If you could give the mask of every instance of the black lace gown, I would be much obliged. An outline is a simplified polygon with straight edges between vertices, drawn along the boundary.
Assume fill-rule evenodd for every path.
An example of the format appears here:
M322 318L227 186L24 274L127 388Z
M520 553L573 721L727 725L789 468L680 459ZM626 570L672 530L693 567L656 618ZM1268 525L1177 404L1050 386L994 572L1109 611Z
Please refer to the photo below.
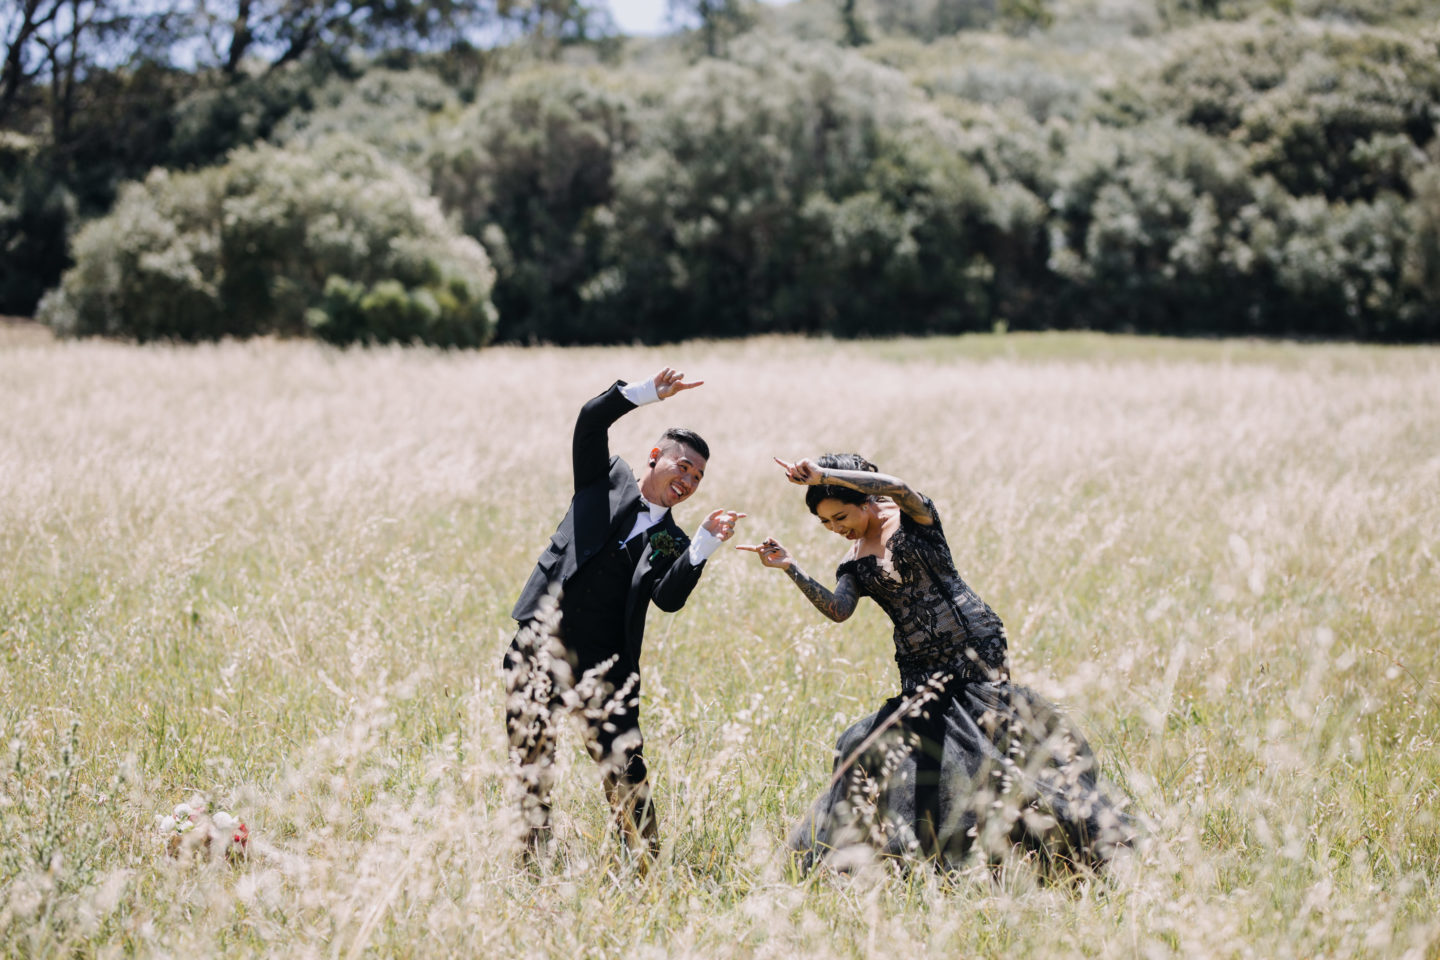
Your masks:
M824 859L841 868L874 854L893 857L934 857L947 867L961 867L972 854L992 861L1019 843L1049 863L1097 868L1134 836L1129 818L1097 785L1095 758L1084 737L1047 701L1032 691L1009 682L1004 623L957 574L934 503L924 500L934 522L924 526L904 514L889 541L890 567L873 555L841 563L836 576L853 576L862 594L871 596L891 617L902 692L839 736L833 779L789 838L809 866Z

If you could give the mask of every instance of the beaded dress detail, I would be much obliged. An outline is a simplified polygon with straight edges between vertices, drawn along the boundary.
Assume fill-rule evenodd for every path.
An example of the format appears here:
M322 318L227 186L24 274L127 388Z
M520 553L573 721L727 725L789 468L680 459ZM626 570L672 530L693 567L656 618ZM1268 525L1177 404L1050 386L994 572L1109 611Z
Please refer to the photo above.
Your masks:
M933 523L922 525L902 511L899 525L887 543L894 575L885 569L880 558L872 555L843 562L837 570L837 579L847 573L854 577L862 593L873 598L894 622L895 657L900 674L902 693L909 694L939 673L961 680L1008 680L1005 626L994 612L957 573L936 508L928 498L922 498Z

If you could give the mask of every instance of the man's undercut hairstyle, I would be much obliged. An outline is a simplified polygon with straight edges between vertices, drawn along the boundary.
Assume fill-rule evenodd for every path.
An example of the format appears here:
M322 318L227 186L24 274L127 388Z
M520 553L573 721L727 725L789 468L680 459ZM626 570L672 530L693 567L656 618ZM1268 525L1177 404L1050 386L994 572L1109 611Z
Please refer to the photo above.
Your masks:
M665 430L661 436L660 442L671 441L688 447L707 461L710 456L708 445L698 434L691 430L679 427L672 427Z
M808 486L805 497L806 504L810 512L817 515L818 505L826 499L836 499L846 504L861 505L874 498L870 495L844 486L827 484ZM828 453L816 458L817 465L823 469L872 472L878 472L877 466L857 453Z

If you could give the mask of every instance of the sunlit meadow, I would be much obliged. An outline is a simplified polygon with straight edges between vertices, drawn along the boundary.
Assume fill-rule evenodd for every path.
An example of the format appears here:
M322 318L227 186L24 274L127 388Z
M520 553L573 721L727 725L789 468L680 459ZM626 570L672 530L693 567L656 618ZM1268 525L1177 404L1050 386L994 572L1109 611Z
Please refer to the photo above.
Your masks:
M782 339L666 348L335 351L306 343L265 342L184 348L61 342L0 330L0 751L0 953L6 956L1060 957L1440 957L1440 682L1435 653L1440 634L1440 350L1048 336L839 343ZM887 623L872 604L842 626L822 620L783 576L734 550L719 554L680 615L651 614L642 712L665 846L645 878L617 856L596 774L573 732L562 741L555 859L537 868L515 862L504 796L500 656L512 630L507 610L568 499L570 427L579 404L615 379L645 377L667 362L707 381L703 388L627 416L612 432L613 449L636 462L662 427L679 422L706 435L714 451L704 486L677 514L688 529L716 505L748 511L739 540L777 535L813 574L829 576L845 545L821 529L769 458L856 448L936 499L963 574L1008 623L1015 678L1062 704L1091 737L1110 781L1146 826L1148 841L1104 878L1046 885L1024 861L943 878L930 869L797 876L783 852L785 832L827 780L834 735L898 688ZM233 863L170 858L156 818L198 795L249 825L248 858Z

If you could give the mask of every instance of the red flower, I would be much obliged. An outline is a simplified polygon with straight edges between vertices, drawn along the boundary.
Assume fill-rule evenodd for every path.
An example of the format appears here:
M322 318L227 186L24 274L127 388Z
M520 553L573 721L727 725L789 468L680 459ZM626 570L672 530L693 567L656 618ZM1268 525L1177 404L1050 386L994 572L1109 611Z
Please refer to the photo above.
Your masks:
M242 822L237 825L236 831L232 839L233 842L241 847L245 847L248 841L248 827Z

